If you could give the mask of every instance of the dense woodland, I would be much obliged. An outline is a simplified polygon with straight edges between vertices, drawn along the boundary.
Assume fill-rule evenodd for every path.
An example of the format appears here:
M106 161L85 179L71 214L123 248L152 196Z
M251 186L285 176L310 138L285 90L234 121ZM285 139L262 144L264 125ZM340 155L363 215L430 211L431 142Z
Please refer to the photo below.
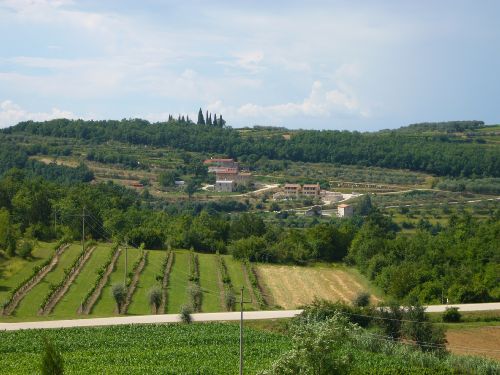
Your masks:
M184 150L219 154L231 157L244 157L250 161L256 161L263 157L270 159L310 162L319 162L404 169L426 172L441 176L466 177L500 177L500 157L497 149L469 139L446 134L428 134L416 132L392 131L386 132L366 133L343 131L330 131L302 130L290 132L290 140L272 132L270 136L264 136L259 132L242 134L238 130L223 126L206 125L172 119L165 123L150 123L146 120L134 119L115 121L92 121L59 119L45 122L24 122L3 131L8 134L25 133L34 135L73 138L84 140L97 144L112 140L139 145L167 146Z

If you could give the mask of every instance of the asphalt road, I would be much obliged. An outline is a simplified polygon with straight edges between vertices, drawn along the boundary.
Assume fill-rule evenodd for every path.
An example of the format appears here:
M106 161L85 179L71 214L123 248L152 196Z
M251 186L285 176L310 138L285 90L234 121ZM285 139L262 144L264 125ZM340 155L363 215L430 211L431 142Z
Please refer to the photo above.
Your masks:
M66 320L41 321L33 322L5 323L0 323L0 330L43 329L78 327L88 327L118 325L137 324L151 324L174 323L179 322L180 318L178 314L162 314L160 315L128 316L123 316L104 318L97 318ZM458 307L460 312L483 311L489 311L500 310L500 303L481 303L477 304L436 305L427 306L427 312L442 312L448 307ZM244 312L244 320L257 320L270 319L291 318L301 313L303 310L274 310L272 311L254 311ZM221 312L219 313L202 313L192 314L193 322L199 322L224 321L236 321L240 319L240 312Z

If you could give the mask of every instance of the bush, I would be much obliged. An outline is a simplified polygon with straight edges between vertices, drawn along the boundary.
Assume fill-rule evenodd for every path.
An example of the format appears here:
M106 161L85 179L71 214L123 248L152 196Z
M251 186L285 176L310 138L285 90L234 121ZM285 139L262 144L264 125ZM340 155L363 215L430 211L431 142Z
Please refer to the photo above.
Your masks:
M63 375L63 360L61 355L56 349L52 343L46 338L44 338L44 350L41 363L40 369L42 375Z
M461 314L458 310L460 309L457 307L448 307L443 314L442 317L443 322L451 323L460 322L461 318Z
M155 314L157 314L162 300L162 292L160 287L157 286L152 288L149 292L149 304L153 307L154 307Z
M192 310L191 306L187 305L183 305L181 308L180 315L181 321L184 323L188 324L192 322L192 317L191 315L193 311Z
M31 257L33 249L33 243L30 241L24 241L20 247L17 252L20 257L27 259L25 258Z
M366 292L359 292L352 302L355 307L364 307L369 306L370 302L370 297L371 297L370 293Z
M225 291L224 295L224 299L227 312L228 311L234 311L235 309L236 298L234 293L231 289L227 288Z
M123 305L125 302L127 295L127 289L125 285L121 284L114 284L112 288L112 295L116 303L117 307L118 313L121 313L121 309Z

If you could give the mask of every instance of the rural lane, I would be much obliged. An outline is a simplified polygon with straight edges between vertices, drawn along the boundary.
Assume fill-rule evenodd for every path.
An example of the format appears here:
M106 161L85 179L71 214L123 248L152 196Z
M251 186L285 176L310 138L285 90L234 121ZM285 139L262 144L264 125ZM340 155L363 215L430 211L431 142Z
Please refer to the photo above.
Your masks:
M9 331L27 329L45 329L79 327L88 327L118 325L137 324L151 324L174 323L180 322L180 318L179 314L161 314L159 315L127 316L66 320L39 321L33 322L5 323L0 323L0 331L5 330ZM448 307L458 307L460 312L487 311L500 310L500 303L481 303L477 304L465 304L433 305L427 306L427 312L442 312ZM244 320L259 320L270 319L291 318L301 313L303 310L273 310L271 311L252 311L244 312ZM236 321L240 319L240 312L220 312L218 313L200 313L192 314L193 322L199 322L228 321Z

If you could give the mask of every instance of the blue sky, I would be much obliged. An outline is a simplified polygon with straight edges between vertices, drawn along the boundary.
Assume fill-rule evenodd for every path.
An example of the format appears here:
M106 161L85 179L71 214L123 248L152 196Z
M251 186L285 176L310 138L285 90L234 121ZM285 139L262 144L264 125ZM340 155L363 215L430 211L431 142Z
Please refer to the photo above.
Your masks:
M371 130L397 127L415 122L470 119L483 120L487 123L500 123L500 73L500 1L267 1L53 0L0 0L0 128L28 119L39 120L62 117L93 119L140 117L155 121L166 119L169 113L195 115L199 107L222 114L229 124L236 127L259 124L304 128Z

